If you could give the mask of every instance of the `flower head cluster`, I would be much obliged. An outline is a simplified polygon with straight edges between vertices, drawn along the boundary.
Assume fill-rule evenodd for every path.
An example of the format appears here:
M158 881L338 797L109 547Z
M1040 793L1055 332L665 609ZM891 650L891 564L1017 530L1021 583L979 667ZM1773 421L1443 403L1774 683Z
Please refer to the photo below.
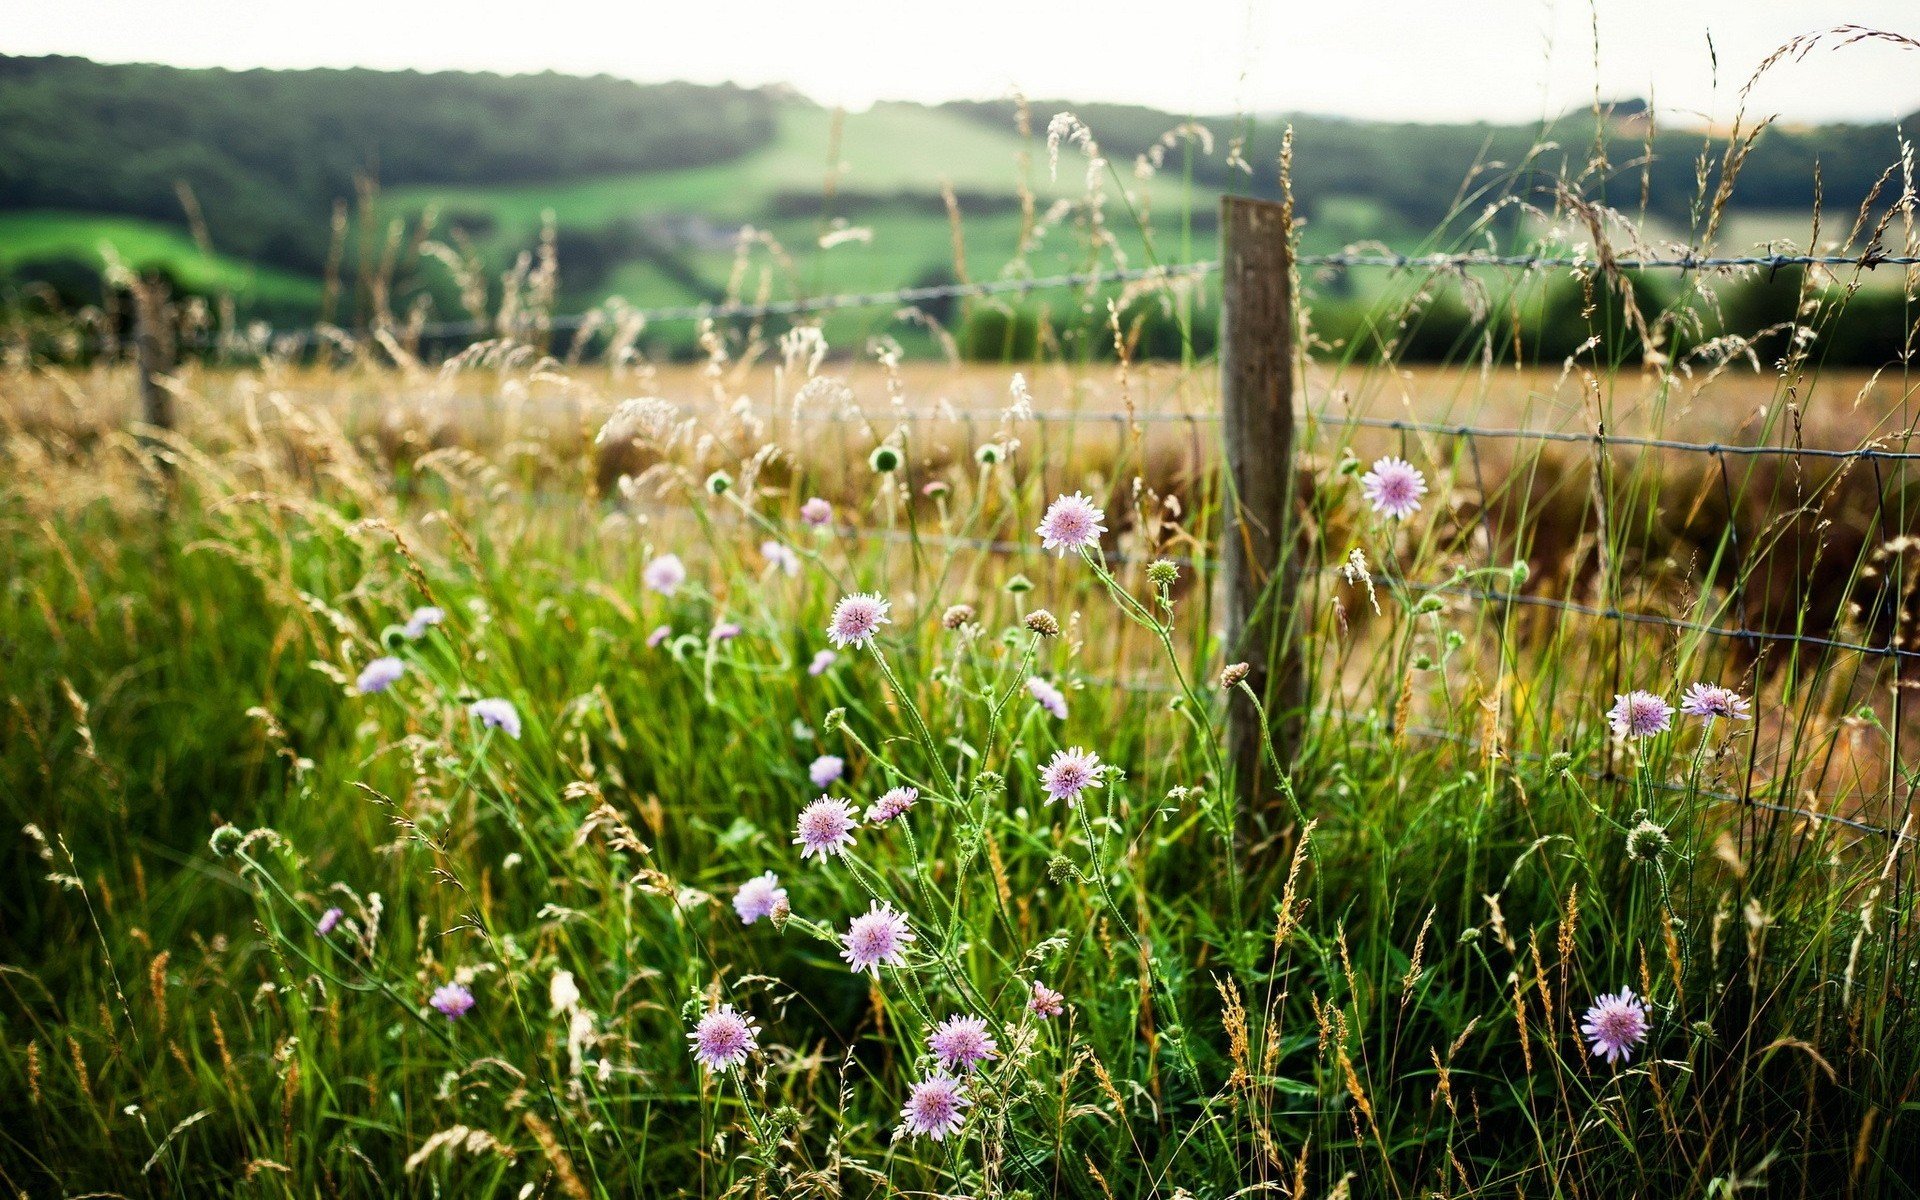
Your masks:
M864 970L876 976L881 965L898 967L905 964L907 946L916 940L905 916L886 904L875 900L867 913L853 917L843 938L842 956L856 972Z
M1646 1009L1630 988L1623 988L1618 994L1601 995L1587 1011L1581 1025L1582 1031L1590 1041L1593 1055L1607 1058L1610 1063L1632 1058L1634 1048L1646 1040L1649 1027Z
M473 702L469 707L471 713L487 728L499 729L514 739L519 739L522 731L521 718L512 702L503 698L485 698Z
M1099 537L1108 530L1102 523L1105 514L1091 499L1082 493L1058 496L1051 504L1036 531L1042 538L1043 549L1057 551L1060 555L1098 545Z
M1428 486L1422 473L1405 460L1390 455L1377 460L1361 480L1363 493L1376 513L1395 519L1404 519L1420 509L1422 497L1428 492Z
M742 1066L757 1048L758 1027L751 1017L739 1013L729 1004L720 1006L704 1014L688 1036L695 1059L709 1071L722 1071Z
M984 1019L972 1016L953 1016L940 1023L929 1035L928 1048L948 1071L970 1072L981 1063L998 1057L996 1040L988 1033Z
M870 824L881 825L901 817L914 806L918 798L917 788L904 786L891 789L878 798L867 810L866 819Z
M647 648L656 648L670 638L673 632L672 627L667 624L660 624L651 631L646 639Z
M808 675L817 677L825 673L834 663L838 657L835 651L828 649L821 649L814 655L807 668Z
M439 986L429 998L429 1005L450 1020L457 1020L471 1010L476 1001L468 987L458 981Z
M665 554L652 559L643 570L642 579L646 587L663 595L672 596L686 580L687 572L682 560L675 554Z
M792 549L778 541L770 539L762 542L760 552L771 568L782 572L790 577L798 576L801 565L799 557Z
M1052 759L1040 772L1040 781L1049 798L1049 802L1058 801L1071 806L1077 802L1084 790L1101 787L1103 766L1097 754L1079 747L1056 752Z
M1068 709L1065 695L1060 689L1049 681L1038 676L1028 679L1027 688L1032 698L1054 717L1063 720L1068 717Z
M1751 715L1750 701L1731 689L1721 686L1695 682L1683 694L1679 709L1681 713L1710 721L1720 718L1739 720L1749 720Z
M1049 1019L1061 1015L1065 1008L1064 995L1040 982L1035 980L1027 1008L1042 1019Z
M828 638L837 647L863 647L871 643L881 626L890 623L888 616L891 602L876 594L853 594L840 599L831 615L827 631Z
M415 609L402 627L402 634L409 640L417 640L425 636L429 629L443 623L446 614L442 608L435 606L424 606Z
M737 623L729 621L722 621L715 624L710 633L710 640L717 643L731 640L739 636L743 631L741 626Z
M1662 697L1649 692L1637 690L1623 695L1617 695L1615 703L1607 715L1608 723L1617 736L1639 738L1649 737L1669 729L1674 710Z
M964 1110L973 1103L965 1096L962 1082L948 1075L937 1073L914 1085L902 1110L900 1123L895 1136L924 1136L939 1141L956 1132L964 1122Z
M801 859L818 856L824 861L827 857L842 855L854 841L853 832L858 822L854 808L845 801L822 796L802 810L798 820L794 844L802 846Z
M779 883L777 875L770 870L761 875L750 879L740 886L733 900L733 906L743 924L750 925L763 918L770 917L787 904L787 892Z
M801 506L800 513L801 519L808 525L815 528L822 528L829 525L833 518L833 509L829 502L819 497L812 497Z
M316 923L314 932L321 937L326 937L336 928L344 915L343 910L338 907L330 907L324 911Z
M820 755L809 766L809 778L815 787L824 788L843 777L845 765L844 759L834 755Z
M405 664L397 657L385 656L371 660L356 679L356 690L363 694L372 694L386 691L405 674Z

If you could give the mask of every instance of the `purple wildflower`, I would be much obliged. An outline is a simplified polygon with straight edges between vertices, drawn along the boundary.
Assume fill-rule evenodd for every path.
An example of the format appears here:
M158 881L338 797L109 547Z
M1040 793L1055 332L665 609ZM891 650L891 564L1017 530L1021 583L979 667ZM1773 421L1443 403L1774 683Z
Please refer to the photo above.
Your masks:
M917 940L905 916L888 905L874 901L868 912L852 918L844 935L841 955L856 972L864 970L876 976L880 965L904 966L907 945Z
M384 692L402 677L405 672L405 664L399 659L388 655L371 660L356 679L356 690L363 695Z
M715 624L710 633L710 639L715 642L723 642L731 640L739 636L743 630L739 624L728 621L723 621Z
M1668 729L1674 710L1662 697L1649 692L1637 690L1624 695L1616 695L1616 702L1607 715L1608 722L1614 733L1619 736L1641 738L1652 736Z
M1717 718L1744 720L1750 719L1750 701L1731 689L1716 685L1695 682L1683 695L1679 711L1687 715L1702 718L1709 722Z
M1063 557L1067 552L1096 545L1101 534L1107 531L1103 524L1104 512L1082 493L1058 496L1051 504L1036 531L1043 538L1043 550L1058 550Z
M814 655L807 669L809 675L816 677L825 673L837 659L837 653L830 649L822 649Z
M445 618L445 610L436 606L424 606L414 610L402 628L403 636L410 640L417 640L425 635L429 628L441 624Z
M1063 994L1035 980L1032 989L1032 993L1027 1005L1028 1009L1043 1019L1050 1019L1063 1013L1065 1007Z
M954 1016L948 1018L933 1030L928 1039L929 1048L946 1069L963 1073L972 1071L978 1064L998 1057L996 1040L988 1033L985 1019L972 1016Z
M1064 693L1052 683L1042 678L1035 677L1028 679L1027 688L1032 698L1057 719L1065 720L1069 714Z
M671 596L685 582L687 574L684 564L677 555L665 554L652 559L643 570L642 579L646 587L663 595Z
M843 757L831 755L820 755L809 766L809 777L815 787L824 788L843 777L845 764Z
M750 925L762 918L770 916L787 901L787 891L779 885L779 881L774 872L770 871L750 879L740 886L732 903L743 924Z
M833 611L827 630L828 639L837 647L863 647L871 643L881 626L890 622L887 615L891 602L876 594L853 594L840 600Z
M758 1027L751 1017L738 1013L730 1004L720 1006L705 1014L688 1036L695 1059L710 1071L721 1071L741 1066L757 1048Z
M649 634L646 640L647 648L656 648L670 638L673 632L671 626L666 624L661 624L653 629Z
M466 1014L475 1005L475 999L468 987L458 982L452 982L437 988L430 997L429 1005L450 1020L457 1020Z
M1386 456L1377 460L1361 480L1363 492L1375 512L1394 519L1404 519L1420 509L1422 497L1428 492L1428 486L1421 472L1405 460L1392 456Z
M1097 754L1079 747L1074 747L1067 750L1056 752L1051 761L1041 769L1040 776L1043 789L1048 793L1049 801L1062 801L1071 806L1076 803L1082 791L1102 786L1102 765Z
M470 711L485 727L500 729L515 739L519 739L522 731L521 719L514 705L504 698L486 698L473 702L470 706Z
M1645 1007L1629 988L1623 988L1618 994L1599 996L1586 1013L1580 1028L1592 1043L1592 1054L1607 1057L1609 1063L1631 1059L1635 1047L1646 1040L1648 1033L1648 1021Z
M326 937L336 928L344 915L343 910L338 907L330 907L324 911L316 923L315 932L317 936Z
M901 1114L902 1119L895 1136L925 1136L940 1141L960 1128L964 1119L964 1110L973 1103L964 1096L960 1081L944 1074L937 1073L914 1085Z
M777 541L769 539L761 543L760 552L772 568L776 569L791 577L797 576L800 570L801 564L799 557L792 549Z
M817 528L825 527L831 523L833 516L833 510L830 503L820 497L812 497L801 506L800 513L801 518L807 525Z
M794 844L802 846L802 860L818 855L824 862L827 857L842 855L854 841L853 832L857 825L855 810L845 801L822 796L802 810L798 820Z
M866 812L866 819L870 824L881 825L902 816L916 804L918 796L917 788L912 787L896 787L883 794Z

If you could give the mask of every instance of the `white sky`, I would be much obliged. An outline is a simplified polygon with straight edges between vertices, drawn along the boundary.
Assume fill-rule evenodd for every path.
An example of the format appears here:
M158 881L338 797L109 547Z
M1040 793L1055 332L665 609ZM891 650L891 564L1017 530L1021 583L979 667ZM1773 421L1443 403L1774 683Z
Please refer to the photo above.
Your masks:
M791 83L818 100L859 108L880 99L992 98L1018 88L1034 98L1135 101L1190 113L1302 111L1413 120L1533 120L1603 96L1651 96L1669 117L1731 118L1741 86L1762 59L1793 36L1850 22L1920 37L1920 2L1906 0L1415 0L565 0L5 0L0 53L74 53L103 60L242 67L347 66L616 74L637 79ZM1752 111L1797 121L1888 118L1920 109L1920 51L1869 44L1815 52L1771 72L1756 91Z

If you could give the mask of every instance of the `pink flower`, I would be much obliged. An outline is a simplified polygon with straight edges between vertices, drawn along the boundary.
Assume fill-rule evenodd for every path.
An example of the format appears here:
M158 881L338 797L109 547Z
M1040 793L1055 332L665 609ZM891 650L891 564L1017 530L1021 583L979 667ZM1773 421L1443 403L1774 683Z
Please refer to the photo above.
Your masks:
M964 1110L972 1104L963 1094L961 1082L944 1074L937 1073L914 1085L902 1110L901 1123L894 1136L925 1136L940 1141L960 1128L964 1119Z
M1703 683L1695 683L1683 694L1679 712L1701 718L1709 722L1717 718L1744 720L1750 719L1750 702L1732 689Z
M867 811L866 818L870 824L878 825L887 823L905 814L917 801L917 789L912 787L896 787L883 794Z
M799 816L794 844L802 846L802 860L817 855L824 861L827 857L843 855L854 842L853 832L857 825L855 810L845 801L822 796L804 808Z
M779 885L779 881L774 872L770 871L750 879L740 886L733 900L733 906L743 924L750 925L763 918L772 916L778 908L787 902L787 891Z
M907 945L917 940L910 928L906 917L888 905L875 901L868 912L854 917L844 935L841 955L856 972L864 970L877 977L880 965L904 966Z
M315 931L318 936L325 937L335 929L341 920L344 914L342 909L338 907L331 907L324 911L315 926Z
M986 1022L981 1018L970 1016L954 1016L947 1019L934 1029L928 1040L929 1048L945 1068L953 1071L970 1072L981 1062L997 1058L997 1042L987 1031Z
M1035 676L1027 681L1027 688L1032 698L1056 718L1064 720L1068 715L1067 703L1063 692L1049 681Z
M475 998L466 986L456 981L441 986L432 993L429 1002L430 1006L450 1020L457 1020L466 1014L475 1004Z
M1623 988L1617 995L1600 995L1586 1013L1581 1028L1592 1044L1592 1053L1596 1056L1604 1056L1611 1062L1630 1060L1635 1046L1645 1041L1648 1034L1648 1021L1645 1007L1629 988Z
M1063 495L1056 498L1049 507L1036 531L1043 538L1043 550L1057 550L1063 556L1070 551L1097 545L1099 536L1108 530L1102 523L1105 513L1082 493L1077 492L1070 496Z
M673 635L671 625L661 624L651 631L646 640L646 645L650 648L656 648Z
M715 642L725 642L737 637L742 633L742 627L738 624L727 620L716 624L711 631L710 639Z
M871 643L881 626L890 622L888 616L891 602L876 594L856 594L845 597L839 601L832 613L827 631L828 638L837 647L863 647Z
M830 649L822 649L815 654L807 669L809 675L817 677L825 673L837 659L837 653Z
M1078 747L1056 752L1051 761L1041 769L1040 777L1043 788L1048 794L1049 802L1062 801L1071 806L1076 803L1082 791L1102 786L1102 765L1096 753Z
M652 559L643 570L642 578L645 586L663 595L671 596L686 581L687 573L682 561L677 555L665 554Z
M757 1048L758 1027L751 1017L738 1013L731 1004L719 1006L702 1017L688 1036L694 1057L709 1071L721 1071L741 1066Z
M404 675L405 669L404 663L396 657L387 656L372 659L359 675L356 682L356 690L362 694L372 694L386 691Z
M833 510L830 503L819 497L812 497L801 506L800 513L801 518L807 525L817 528L828 526L833 518Z
M514 705L508 700L501 698L486 698L473 702L469 707L470 712L487 728L498 728L516 740L520 738L522 730L521 720Z
M800 558L792 549L777 541L769 539L761 543L760 552L772 568L781 571L790 577L797 576L801 566Z
M842 757L831 755L820 755L809 766L809 777L815 787L824 788L843 777L845 763Z
M1420 509L1422 497L1429 489L1422 473L1405 460L1389 455L1377 460L1361 480L1363 492L1376 513L1396 519L1404 519Z
M1607 715L1609 725L1616 735L1640 738L1649 737L1668 729L1674 710L1662 697L1646 691L1634 691L1624 695L1617 695L1615 704Z
M1033 984L1031 997L1027 1005L1028 1009L1043 1019L1050 1019L1064 1013L1064 995L1035 980Z

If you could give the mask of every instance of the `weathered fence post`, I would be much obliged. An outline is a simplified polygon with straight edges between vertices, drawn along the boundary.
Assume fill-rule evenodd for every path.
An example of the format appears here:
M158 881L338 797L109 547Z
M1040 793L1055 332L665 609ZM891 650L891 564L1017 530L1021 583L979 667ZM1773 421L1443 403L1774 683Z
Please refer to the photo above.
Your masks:
M1294 412L1294 322L1289 205L1229 196L1221 201L1223 299L1220 344L1223 432L1228 473L1223 529L1227 661L1245 660L1251 668L1246 682L1265 705L1280 763L1290 764L1304 721L1306 680L1294 614L1299 582L1293 492ZM1265 760L1258 710L1236 688L1228 699L1228 749L1244 810L1255 816L1278 800L1272 769Z
M134 310L134 347L143 425L170 432L175 426L173 396L164 379L175 367L175 334L171 301L166 282L156 278L135 278L131 287ZM150 438L142 438L164 472L171 470L170 460L158 453L158 443Z

